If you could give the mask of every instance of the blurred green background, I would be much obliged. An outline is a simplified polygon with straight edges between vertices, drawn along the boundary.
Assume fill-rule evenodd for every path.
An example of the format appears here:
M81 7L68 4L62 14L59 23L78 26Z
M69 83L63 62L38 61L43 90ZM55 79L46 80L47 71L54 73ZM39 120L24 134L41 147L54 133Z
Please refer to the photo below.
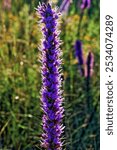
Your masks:
M37 23L38 19L35 9L37 7L39 0L11 0L11 7L5 6L3 0L1 0L0 3L0 150L35 150L41 149L39 145L39 141L41 133L41 122L42 112L40 108L40 96L41 80L40 67L41 65L38 60L40 54L37 47L40 44L42 35ZM65 112L64 125L66 126L64 136L66 150L99 150L100 141L99 110L99 80L100 82L99 73L99 68L100 64L99 60L100 56L99 45L99 31L100 27L99 22L100 16L99 1L97 0L91 2L91 9L85 9L80 31L80 39L83 44L83 50L85 58L90 50L94 53L95 61L93 75L90 80L90 98L87 105L87 102L86 79L80 75L78 68L78 61L75 57L74 45L76 40L78 40L77 33L81 12L80 8L81 0L73 0L70 6L68 13L63 16L61 24L61 39L63 42L61 48L63 52L63 64L64 82L63 86L64 90L64 104ZM61 0L53 0L53 5L61 5Z

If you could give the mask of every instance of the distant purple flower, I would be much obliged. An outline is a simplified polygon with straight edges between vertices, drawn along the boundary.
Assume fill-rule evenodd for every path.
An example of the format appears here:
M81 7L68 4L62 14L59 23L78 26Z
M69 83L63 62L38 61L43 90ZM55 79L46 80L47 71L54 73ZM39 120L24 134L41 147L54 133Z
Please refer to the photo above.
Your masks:
M91 0L82 0L81 9L83 9L83 10L87 8L90 8L91 2Z
M75 56L77 57L78 61L81 74L83 77L85 75L84 64L83 52L82 47L82 42L79 40L77 40L75 44Z
M60 7L60 12L68 12L69 7L71 2L71 0L63 0L63 1Z
M91 52L90 51L87 57L87 63L86 61L87 69L87 77L91 77L93 73L94 61L94 54Z
M6 9L11 9L11 0L3 0L3 8Z
M41 93L42 97L41 98L43 114L42 123L43 128L43 132L41 141L41 145L44 149L49 150L62 150L62 145L61 136L63 132L64 126L63 128L62 122L63 114L64 110L62 106L62 100L63 102L61 87L61 60L60 58L61 54L60 45L61 43L58 36L59 32L57 28L59 16L61 14L57 13L56 9L52 9L51 5L42 3L42 5L39 5L37 9L37 13L42 16L41 17L41 21L44 25L44 27L42 27L42 31L44 38L42 42L42 46L41 50L42 54L42 69L41 67L42 73L42 88Z

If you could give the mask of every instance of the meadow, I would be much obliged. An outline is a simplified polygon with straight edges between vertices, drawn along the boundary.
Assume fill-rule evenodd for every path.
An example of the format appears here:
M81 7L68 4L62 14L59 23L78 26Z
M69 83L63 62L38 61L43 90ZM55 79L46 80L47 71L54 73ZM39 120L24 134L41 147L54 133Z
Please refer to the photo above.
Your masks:
M38 19L35 8L37 8L39 0L12 0L9 6L4 5L2 0L0 3L0 150L36 150L41 149L39 140L41 135L42 129L41 125L42 121L42 111L40 107L40 91L42 83L41 80L41 73L40 69L41 63L39 62L40 54L38 50L38 45L40 45L42 34L37 22ZM100 110L99 106L100 104L100 54L100 41L99 36L100 26L99 21L100 17L99 0L91 1L91 7L83 11L83 16L81 19L81 7L80 9L81 0L74 0L70 5L69 10L65 13L61 19L61 24L60 28L61 32L60 37L63 43L61 46L63 63L62 65L63 73L62 81L63 79L64 101L63 105L65 110L65 116L63 121L65 126L64 139L64 148L67 150L100 150L100 118L99 114ZM92 51L94 55L94 60L93 73L90 78L88 90L87 87L87 78L81 75L79 69L79 62L75 55L75 50L74 46L77 39L82 42L84 58L86 59L89 51ZM61 0L53 0L53 5L60 6L62 2ZM78 28L81 21L80 28L80 35L78 35Z

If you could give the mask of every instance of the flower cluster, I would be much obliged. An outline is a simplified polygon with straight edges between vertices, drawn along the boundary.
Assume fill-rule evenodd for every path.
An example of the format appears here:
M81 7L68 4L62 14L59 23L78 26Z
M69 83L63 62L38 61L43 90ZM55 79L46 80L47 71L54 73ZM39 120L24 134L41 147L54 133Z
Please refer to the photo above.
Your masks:
M86 61L87 67L87 77L88 77L92 76L93 72L94 62L94 54L91 52L89 52L87 58L87 63Z
M91 77L93 73L94 61L94 56L92 52L89 52L87 58L86 62L84 59L82 46L82 42L79 40L77 40L75 44L75 56L78 60L79 65L79 69L82 76L89 77Z
M41 66L42 74L42 88L41 93L42 97L41 98L43 114L42 123L43 128L43 132L41 142L41 146L46 149L49 150L60 150L62 149L62 145L61 136L63 132L64 126L63 128L62 122L63 114L64 110L62 106L62 102L63 100L62 96L61 83L61 58L60 60L61 53L60 46L61 42L58 36L59 36L60 32L58 30L59 18L60 14L57 10L52 8L51 4L48 3L47 5L43 3L37 7L37 12L41 17L41 23L43 23L45 27L42 27L42 31L44 39L43 38L41 51L42 53L42 68Z
M80 40L77 40L75 44L75 55L77 58L79 62L79 66L81 75L84 76L85 75L84 66L84 60L83 55L82 44Z
M91 0L82 0L81 9L83 9L83 10L87 8L90 8L91 4Z

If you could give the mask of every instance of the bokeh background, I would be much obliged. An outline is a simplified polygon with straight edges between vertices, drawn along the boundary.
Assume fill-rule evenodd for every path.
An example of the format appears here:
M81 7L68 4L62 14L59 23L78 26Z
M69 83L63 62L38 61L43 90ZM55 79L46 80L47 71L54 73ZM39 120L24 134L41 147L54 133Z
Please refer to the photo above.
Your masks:
M40 55L37 47L40 44L42 35L37 23L38 19L35 8L37 7L39 0L0 0L0 150L35 150L41 149L39 145L39 140L41 133L41 122L42 112L40 108L40 96L41 80L40 67L41 65L38 60ZM100 82L99 73L100 60L99 41L99 31L100 27L99 22L100 17L99 0L91 0L91 8L84 10L84 14L82 19L80 31L80 37L77 36L78 29L81 13L81 0L73 0L70 5L69 10L65 12L61 20L61 39L63 42L61 48L63 52L63 69L64 77L62 77L63 82L64 96L65 99L63 104L65 109L64 125L66 126L63 138L65 139L64 146L68 150L99 150L100 143L99 108L99 80ZM87 92L86 78L80 75L78 67L78 61L75 55L74 45L76 40L81 40L83 47L84 58L86 58L89 51L93 52L95 58L93 75L90 79L90 91ZM62 0L53 0L53 5L61 6Z

